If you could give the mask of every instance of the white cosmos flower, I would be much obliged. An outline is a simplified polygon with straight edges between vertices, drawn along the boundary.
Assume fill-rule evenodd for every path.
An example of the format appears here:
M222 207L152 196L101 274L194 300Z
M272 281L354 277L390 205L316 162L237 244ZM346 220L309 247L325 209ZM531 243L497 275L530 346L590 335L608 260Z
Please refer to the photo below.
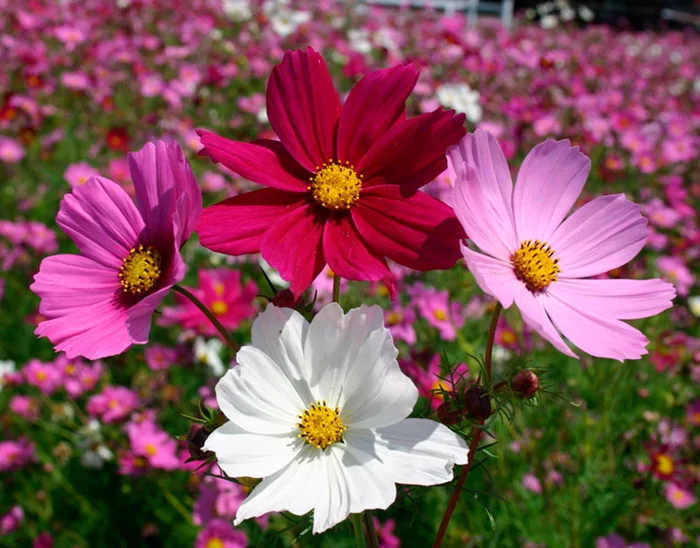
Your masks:
M386 508L396 499L396 484L433 485L451 481L453 465L467 463L466 443L444 425L425 419L407 419L419 395L412 381L402 373L396 360L397 352L388 329L384 327L381 307L361 307L344 314L338 304L330 303L309 323L296 311L270 305L252 324L252 345L244 347L237 354L238 367L228 371L216 386L217 402L229 421L209 435L203 449L215 452L220 467L230 476L264 478L239 507L234 524L271 512L287 511L300 516L314 510L313 533L320 533L346 519L350 513Z
M438 101L447 108L453 109L458 113L464 113L470 122L477 123L482 119L482 108L479 102L480 98L479 92L471 89L469 85L465 83L449 83L444 84L437 88L436 92Z
M226 369L220 356L224 346L221 340L214 338L206 341L201 337L197 337L194 344L193 351L195 356L195 360L208 366L212 374L216 377L221 377L224 373Z

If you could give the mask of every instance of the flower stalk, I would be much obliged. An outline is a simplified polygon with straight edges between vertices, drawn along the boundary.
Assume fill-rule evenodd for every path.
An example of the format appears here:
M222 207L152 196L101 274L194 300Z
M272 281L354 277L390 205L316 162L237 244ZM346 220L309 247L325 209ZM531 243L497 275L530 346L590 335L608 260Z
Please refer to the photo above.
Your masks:
M439 548L442 544L450 521L453 515L458 501L466 481L468 475L474 462L474 458L481 437L483 421L480 421L480 426L475 426L472 430L472 439L469 448L469 461L462 469L445 511L437 532L433 548ZM494 309L491 321L489 328L484 360L484 367L487 385L491 385L492 354L498 320L502 307L500 303L497 303Z

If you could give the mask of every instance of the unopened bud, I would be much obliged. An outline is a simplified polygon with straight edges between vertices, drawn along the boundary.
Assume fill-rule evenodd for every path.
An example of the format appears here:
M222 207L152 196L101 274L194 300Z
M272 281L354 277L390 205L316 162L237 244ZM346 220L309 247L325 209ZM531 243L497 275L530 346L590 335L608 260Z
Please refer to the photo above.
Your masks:
M271 303L276 306L282 308L295 308L297 304L297 300L291 290L285 289L286 290L279 291L272 299Z
M203 446L210 433L200 424L191 424L186 437L188 451L189 451L192 461L205 460L211 455L211 452L203 450Z
M474 385L467 390L464 396L464 406L469 417L480 422L484 422L492 413L490 398L487 390L482 385Z
M454 404L448 401L446 401L439 406L437 410L437 414L439 421L443 424L447 426L451 426L458 423L462 417L462 412L458 409L456 409Z
M513 392L524 398L529 399L533 397L537 392L539 388L539 381L537 375L530 370L526 369L520 371L513 376L511 380L511 387Z

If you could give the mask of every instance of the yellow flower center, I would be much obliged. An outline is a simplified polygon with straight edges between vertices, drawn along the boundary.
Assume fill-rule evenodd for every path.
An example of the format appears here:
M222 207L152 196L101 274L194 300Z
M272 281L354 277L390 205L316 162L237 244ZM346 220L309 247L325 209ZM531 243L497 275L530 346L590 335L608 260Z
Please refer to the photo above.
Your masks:
M220 296L223 295L224 291L225 288L223 283L219 282L217 282L214 287L215 293Z
M218 538L212 538L207 541L206 548L224 548L224 544L222 540Z
M440 308L441 309L438 309L434 310L433 314L436 320L441 321L442 321L446 320L447 316L446 312L445 310Z
M398 312L394 311L388 315L387 320L387 324L390 325L398 325L402 320L402 314Z
M356 173L354 167L347 162L343 165L329 160L328 164L324 163L322 168L317 167L315 177L310 178L311 184L307 187L312 193L314 200L325 208L333 210L348 210L359 198L362 181L362 176Z
M140 295L149 291L154 287L162 274L161 267L162 258L161 253L149 246L138 245L138 248L131 249L129 256L123 259L123 264L119 273L119 278L125 292L128 292L134 295Z
M157 452L157 451L156 447L152 444L148 443L150 444L146 444L145 449L146 453L151 456L154 456Z
M347 429L340 418L338 408L332 409L327 406L325 401L315 403L300 416L301 422L297 424L301 432L299 436L315 447L323 449L341 440L342 435Z
M672 459L665 454L661 454L656 457L657 465L657 469L660 474L666 475L670 475L674 472L674 467Z
M228 307L226 303L220 300L217 300L212 303L211 308L212 312L217 316L226 314Z
M517 251L512 255L511 260L516 277L523 282L530 291L535 292L543 291L552 282L557 280L557 276L560 271L558 265L559 259L553 259L554 251L548 245L537 240L525 240Z
M512 331L506 330L501 333L501 342L504 344L514 344L517 340L516 334Z

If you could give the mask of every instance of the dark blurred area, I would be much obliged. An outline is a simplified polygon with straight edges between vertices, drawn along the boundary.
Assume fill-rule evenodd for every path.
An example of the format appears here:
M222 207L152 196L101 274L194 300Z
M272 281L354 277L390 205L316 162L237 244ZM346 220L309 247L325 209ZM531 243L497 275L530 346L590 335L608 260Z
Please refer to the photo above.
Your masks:
M582 23L590 22L587 17L580 17L581 9L590 11L594 16L594 21L620 27L630 27L638 29L665 27L677 28L682 27L693 27L700 31L700 0L605 0L571 1L554 0L544 2L540 0L515 0L515 10L524 10L533 15L530 19L539 20L550 15L558 16L562 10L571 9L576 13L576 20Z

